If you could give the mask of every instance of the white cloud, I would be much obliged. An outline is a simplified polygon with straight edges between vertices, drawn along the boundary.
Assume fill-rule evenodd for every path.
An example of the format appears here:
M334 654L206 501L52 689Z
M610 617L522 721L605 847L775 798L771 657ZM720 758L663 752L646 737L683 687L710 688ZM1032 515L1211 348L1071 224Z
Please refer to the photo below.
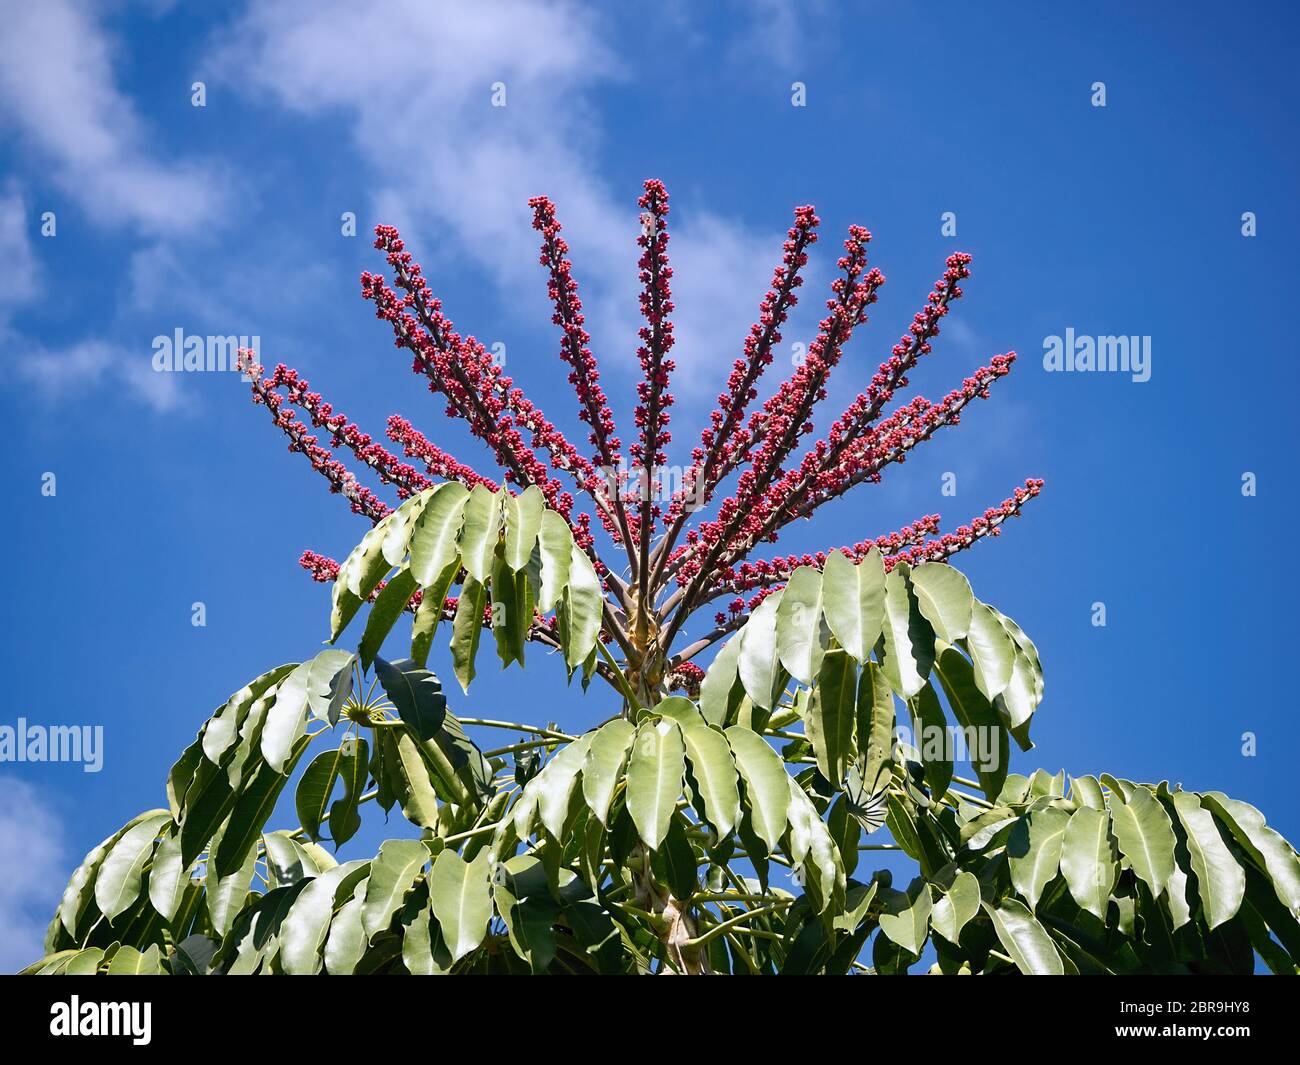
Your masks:
M209 165L192 160L157 159L150 149L151 138L132 101L119 90L113 77L111 40L90 7L65 0L45 0L37 5L19 0L0 0L0 17L6 29L0 37L0 118L16 129L40 159L57 185L99 224L131 224L156 233L192 231L210 222L222 199L221 187Z
M286 2L258 3L218 43L211 64L233 87L311 117L346 116L356 147L376 177L373 208L384 221L397 225L437 285L438 263L432 262L433 234L492 277L526 315L543 314L544 286L527 199L544 193L556 202L589 316L595 351L609 369L630 371L636 346L639 185L612 191L597 163L602 134L595 115L599 92L622 76L620 62L604 39L599 14L559 0L454 6L411 2L369 7L327 0L303 20L299 6ZM761 237L736 220L677 203L670 221L678 322L676 361L699 372L679 375L678 384L711 397L721 387L776 264L787 219L775 219ZM506 107L491 107L492 85L505 84ZM623 131L620 136L653 138L653 131ZM483 324L457 320L466 331Z
M0 190L0 337L3 333L9 313L35 296L37 289L38 269L28 233L27 203L15 184L11 182Z
M88 389L123 388L157 412L164 413L180 408L183 397L177 374L155 372L152 367L150 350L130 351L121 346L97 340L86 340L57 349L35 348L29 351L15 350L7 359L18 379L47 402L53 402L66 395ZM18 346L11 341L10 348Z
M15 778L0 776L0 905L0 972L15 972L42 957L45 930L57 905L69 873L63 827L59 818L33 787Z

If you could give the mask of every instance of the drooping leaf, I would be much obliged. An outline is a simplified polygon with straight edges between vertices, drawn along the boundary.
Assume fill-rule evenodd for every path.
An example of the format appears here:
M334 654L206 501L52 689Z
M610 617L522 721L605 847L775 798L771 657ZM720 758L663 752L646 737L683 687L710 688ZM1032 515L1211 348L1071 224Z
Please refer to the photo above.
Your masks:
M885 588L885 576L880 552L874 546L856 566L838 551L831 551L823 567L823 607L827 623L835 637L851 658L862 665L866 662L880 635L883 623Z
M685 747L680 728L672 720L645 721L638 727L627 771L627 807L642 839L652 850L658 848L665 838L677 801L682 791L685 768Z
M489 874L491 854L486 848L471 862L467 863L452 850L444 850L436 856L429 879L430 902L444 941L455 962L478 947L483 941L492 912Z
M854 743L857 721L857 701L858 679L857 668L846 652L840 649L834 649L825 653L805 714L805 729L817 760L818 767L824 777L835 786L842 782L855 752Z
M1060 867L1071 895L1081 908L1104 920L1109 899L1119 873L1115 843L1110 831L1110 815L1105 809L1082 806L1072 813L1064 836L1060 859Z
M974 602L968 580L962 573L946 563L925 562L912 569L910 576L919 609L940 639L950 645L967 636Z
M950 943L958 945L961 929L980 912L981 894L978 878L970 871L960 870L935 904L931 914L931 927Z
M1245 876L1223 839L1215 819L1194 793L1180 791L1173 794L1172 801L1179 820L1186 834L1186 841L1207 925L1212 931L1237 914L1245 893Z
M501 496L495 494L481 484L477 484L470 492L464 511L463 525L459 542L461 563L469 577L483 585L488 581L491 571L491 565L500 538L502 518Z
M409 568L403 568L389 580L377 597L368 617L358 651L363 670L369 669L388 635L406 608L417 588L416 581Z
M595 647L600 631L604 601L598 576L588 556L574 543L571 549L568 579L563 598L564 630L563 637L565 660L570 669L577 669L588 659Z
M776 850L787 825L790 797L788 777L780 757L763 738L744 726L734 725L726 729L726 736L735 757L736 764L745 783L746 805L752 819L753 829L770 850Z
M564 519L558 513L548 510L543 513L538 540L541 565L541 587L537 595L537 607L544 613L553 610L560 601L568 584L573 545L572 533Z
M968 735L981 742L968 744L972 752L972 766L987 797L992 800L998 796L1007 777L1010 755L1006 731L995 709L979 688L972 664L953 647L940 648L934 667L956 721Z
M545 508L543 495L535 485L530 485L516 497L505 493L505 561L516 572L523 571L528 565L541 528Z
M419 840L390 839L381 844L377 857L371 862L361 914L362 924L368 939L372 942L378 934L386 929L430 857L428 849Z
M919 877L907 892L891 891L885 895L885 908L879 918L880 931L892 942L912 954L919 954L927 938L933 902L929 884Z
M376 674L385 693L392 702L404 724L420 740L428 740L441 728L446 717L447 703L440 680L434 673L419 667L408 658L392 663L376 657L375 664Z
M953 762L946 719L936 693L931 683L927 681L915 697L907 701L912 720L914 739L923 764L926 783L937 797L945 794L953 774Z
M601 824L608 825L608 812L615 788L624 768L636 731L635 727L626 719L619 717L605 723L592 736L582 770L582 783L583 793L589 807Z
M921 688L932 669L934 658L934 631L922 613L910 580L910 570L906 563L900 562L885 577L885 601L881 668L895 691L905 699L915 695Z
M1061 956L1045 928L1023 904L1014 899L1006 898L995 907L985 903L984 908L991 920L996 934L1003 948L1019 970L1026 975L1063 975L1065 970Z
M1214 791L1202 794L1201 800L1227 828L1260 868L1266 870L1279 900L1294 915L1300 915L1300 862L1293 847L1278 833L1267 825L1260 811L1246 802L1232 799L1220 792Z
M856 732L862 783L869 795L878 791L892 764L895 723L895 712L892 690L880 667L872 662L865 666L858 680Z
M1114 830L1121 851L1131 864L1135 874L1150 887L1153 895L1158 898L1174 871L1175 838L1169 817L1163 807L1145 787L1135 787L1132 791L1127 802L1112 800L1111 813Z
M469 687L476 674L475 663L482 633L486 598L486 586L471 578L467 578L462 588L453 620L451 647L454 672L464 692L468 693Z
M1050 807L1032 811L1018 822L1007 843L1008 861L1012 883L1032 909L1036 909L1043 891L1055 878L1059 870L1064 838L1070 819L1068 811Z
M770 711L778 694L775 689L780 670L780 663L777 651L777 613L784 593L778 592L767 597L752 613L740 632L739 641L738 674L746 692L756 707Z
M429 589L452 563L459 561L459 542L469 493L461 483L452 481L436 486L414 524L409 546L410 554L410 569L421 588Z
M823 635L822 573L811 567L799 567L793 572L782 595L776 616L776 637L778 657L790 676L809 686L818 673L826 646L826 640Z
M153 854L155 843L164 826L172 820L167 811L155 811L128 829L106 852L95 879L94 896L99 909L110 921L129 908L140 895L144 867Z
M337 895L352 888L364 875L369 862L353 861L335 867L310 880L297 895L280 926L280 965L285 975L312 975L320 971L324 960L322 954Z

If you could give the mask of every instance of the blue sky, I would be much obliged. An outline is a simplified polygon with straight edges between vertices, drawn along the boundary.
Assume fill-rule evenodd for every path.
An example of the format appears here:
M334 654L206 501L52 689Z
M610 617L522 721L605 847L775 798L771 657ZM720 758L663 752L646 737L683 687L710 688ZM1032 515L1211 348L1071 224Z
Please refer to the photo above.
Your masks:
M834 379L827 420L867 381L956 249L974 254L973 277L914 387L935 399L996 352L1021 354L1011 378L878 486L861 489L788 537L790 551L850 543L937 510L950 528L1000 500L1028 475L1046 478L1046 491L1004 535L959 559L979 595L1019 621L1039 645L1048 681L1031 752L1014 763L1218 788L1256 804L1292 840L1300 834L1291 776L1300 735L1288 668L1298 579L1280 548L1295 520L1294 344L1288 332L1297 237L1296 17L1289 4L1094 4L1072 10L1035 4L663 3L652 18L560 3L437 5L252 5L5 3L0 58L0 404L8 604L0 620L9 684L0 720L105 726L105 766L93 775L74 765L0 765L0 924L14 931L4 965L27 960L67 874L84 851L138 810L161 804L166 767L224 696L272 664L309 657L325 635L328 595L295 565L304 547L341 558L365 530L252 405L235 374L154 374L152 338L173 333L259 335L264 362L287 361L374 435L399 411L464 459L482 457L427 393L358 294L358 272L382 267L365 234L377 221L398 224L461 329L506 346L508 369L561 426L575 427L525 201L541 192L558 202L609 391L626 426L634 380L636 194L646 176L668 183L678 316L676 444L688 449L754 315L795 204L815 203L824 223L805 299L786 339L808 339L844 227L864 223L888 284ZM486 670L461 712L584 727L610 710L565 689L560 669L540 660L528 678ZM1151 337L1151 377L1043 372L1044 338L1065 333ZM385 828L373 820L356 847L370 848ZM492 83L506 84L507 107L490 107ZM359 236L341 235L345 211L356 212ZM943 474L956 474L957 497L940 496ZM806 85L806 107L791 106L792 83ZM957 236L942 235L942 213L956 213ZM191 625L192 603L205 603L207 626ZM1258 494L1242 496L1243 473L1256 474ZM1242 235L1243 212L1256 215L1257 236Z

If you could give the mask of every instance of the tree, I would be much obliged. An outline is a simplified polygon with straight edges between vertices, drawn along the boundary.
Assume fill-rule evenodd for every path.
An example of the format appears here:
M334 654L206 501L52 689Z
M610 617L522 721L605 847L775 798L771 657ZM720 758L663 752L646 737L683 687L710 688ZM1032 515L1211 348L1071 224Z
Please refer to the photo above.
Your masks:
M792 373L757 407L757 383L773 360L820 222L810 207L797 208L769 291L686 469L667 466L673 335L666 190L649 180L640 199L641 365L635 440L624 453L590 344L562 230L548 199L531 201L551 300L588 447L573 446L475 338L458 335L394 228L375 231L392 277L363 273L361 289L428 384L498 461L500 482L477 473L395 415L387 434L416 468L373 440L282 364L266 377L250 351L240 355L254 394L298 451L372 526L342 564L308 550L301 563L332 590L331 643L348 642L255 678L217 709L168 774L166 807L141 814L93 850L70 880L35 972L540 972L905 973L931 944L937 972L1252 972L1257 954L1275 972L1293 972L1300 954L1300 859L1253 807L1225 796L1101 777L1008 773L1011 743L1024 749L1045 685L1036 645L1016 623L977 597L949 558L1001 529L1043 486L1030 479L1007 500L945 535L932 514L903 529L817 555L753 557L792 523L902 461L1013 368L1014 354L994 357L941 400L894 402L968 277L970 256L956 254L889 358L823 437L807 445L828 378L885 280L866 260L867 230L851 227L819 332ZM458 718L427 656L446 622L454 677L469 691L487 632L503 668L524 664L529 644L608 701L612 716L581 736L548 724ZM388 839L371 860L336 861L370 801L402 812L420 837ZM864 863L890 849L916 862L918 876L905 887ZM294 775L298 829L271 831L265 825ZM399 498L395 510L347 468L348 452ZM389 663L379 650L409 616L410 657ZM708 634L687 642L683 623L725 599ZM494 728L526 737L485 751L469 737ZM977 780L954 775L967 749Z

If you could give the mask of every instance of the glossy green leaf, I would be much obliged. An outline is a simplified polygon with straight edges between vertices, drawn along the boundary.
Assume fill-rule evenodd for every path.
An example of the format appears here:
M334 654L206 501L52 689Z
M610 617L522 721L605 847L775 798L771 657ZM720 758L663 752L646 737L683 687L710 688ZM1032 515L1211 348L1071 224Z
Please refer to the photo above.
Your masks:
M1068 811L1050 807L1033 811L1020 820L1013 830L1007 844L1008 861L1012 883L1031 909L1037 909L1042 893L1055 878L1059 870L1063 843L1070 818Z
M826 653L805 713L805 729L817 760L818 767L826 779L836 786L843 781L855 752L854 739L856 730L858 677L856 666L845 651L836 649Z
M642 839L652 849L657 849L664 840L678 799L682 792L685 764L685 746L680 729L673 720L646 720L638 727L627 771L627 807Z
M572 544L567 587L563 596L565 619L564 654L566 663L572 670L584 664L594 649L600 632L604 601L599 578L589 558L576 544Z
M415 840L390 839L381 844L378 854L370 866L364 902L361 913L362 924L368 939L372 942L378 934L386 929L430 857L428 850L422 842Z
M491 853L485 849L471 862L467 863L452 850L444 850L437 855L429 879L430 902L444 940L454 962L478 947L483 941L492 912L489 876Z
M927 681L918 693L908 703L912 723L914 742L923 764L926 784L931 788L935 796L942 796L947 790L953 774L953 761L947 722L937 695L931 683Z
M726 729L726 736L735 757L736 764L745 783L746 801L755 832L771 850L776 850L787 826L790 797L788 777L780 757L764 739L744 726L734 725Z
M980 738L981 757L976 757L972 743L972 766L987 797L992 800L999 795L1006 780L1010 757L1008 737L997 712L978 686L973 665L955 648L942 647L936 659L935 669L954 717L962 729Z
M1220 792L1213 791L1201 794L1201 800L1229 830L1246 852L1260 868L1266 870L1279 900L1294 915L1300 915L1300 862L1293 847L1278 833L1267 825L1261 812L1249 803L1232 799Z
M453 620L451 647L454 673L466 694L476 674L475 663L483 629L484 609L486 605L486 586L468 577L462 588Z
M1022 903L1008 897L996 907L984 904L1000 943L1021 973L1028 975L1064 975L1064 963L1048 932Z
M774 690L781 669L777 650L777 613L784 594L777 592L767 597L752 613L740 632L739 641L738 674L746 692L756 707L766 710L771 709L778 693Z
M130 907L140 895L144 867L153 854L155 843L161 831L172 819L167 811L157 811L132 826L107 851L95 879L94 896L99 909L110 921Z
M932 669L935 650L933 629L922 614L910 580L910 570L906 563L899 562L886 574L884 621L882 634L883 652L880 662L882 670L896 692L906 700L919 691Z
M925 562L915 567L910 574L912 586L920 610L938 637L950 645L967 636L974 602L969 583L965 575L946 563Z
M1214 817L1194 793L1177 791L1172 797L1174 808L1186 834L1186 843L1207 925L1214 930L1237 914L1245 894L1245 876L1223 839Z
M545 508L543 495L535 485L529 485L523 492L516 496L505 495L505 561L516 572L524 570L528 565L540 532Z
M461 564L470 578L482 584L488 582L492 562L500 537L502 520L501 511L501 498L479 483L471 490L464 512L463 526L459 541Z
M885 896L885 909L879 917L880 931L895 944L914 955L919 954L927 939L933 901L929 886L925 881L918 879L907 893L892 891Z
M805 685L811 685L820 668L827 641L823 632L822 573L811 567L799 567L792 574L782 595L776 615L776 642L778 658L790 675Z
M541 563L541 586L537 596L538 609L545 613L554 609L561 600L564 590L568 585L573 546L572 533L564 519L558 513L548 510L543 513L538 540L538 545Z
M1110 817L1108 811L1090 806L1082 806L1073 812L1065 832L1060 858L1060 867L1071 895L1081 908L1104 921L1110 896L1114 888L1119 872L1115 842L1110 831Z
M582 786L585 799L592 812L602 824L608 825L608 812L615 788L624 768L636 731L635 727L626 719L619 717L605 723L592 735L582 770Z
M406 608L417 588L416 581L409 568L404 568L392 577L378 595L368 617L358 652L363 669L369 669L390 632Z
M975 684L989 701L1002 693L1011 679L1016 657L1015 644L999 620L999 615L988 606L976 600L973 605L966 643L974 668Z
M856 732L862 782L869 794L874 794L884 781L893 762L894 733L896 721L892 689L881 668L873 662L868 662L859 678L857 694L857 715Z
M440 681L436 675L415 665L411 660L405 659L392 663L377 657L375 661L375 671L383 690L395 707L400 718L416 738L425 740L434 736L444 723L447 712L447 701Z
M885 577L880 551L873 547L864 559L855 565L839 551L831 551L823 567L822 598L826 621L838 642L855 661L861 664L866 662L881 634L884 613Z
M980 884L977 877L969 871L962 870L957 872L951 884L934 904L930 919L931 927L951 944L958 945L961 929L979 913L981 900Z
M420 587L426 589L433 585L452 563L459 563L459 542L469 493L460 482L447 482L436 487L426 502L418 519L414 524L409 546L410 554L410 569Z
M285 975L312 975L320 971L323 963L322 950L333 913L337 894L346 883L348 890L363 876L369 863L362 861L353 861L335 867L310 880L295 898L280 926L280 965Z
M1112 799L1111 812L1115 835L1121 851L1131 864L1135 874L1149 886L1154 896L1159 897L1174 870L1175 839L1170 819L1163 807L1145 787L1135 787L1127 803Z

